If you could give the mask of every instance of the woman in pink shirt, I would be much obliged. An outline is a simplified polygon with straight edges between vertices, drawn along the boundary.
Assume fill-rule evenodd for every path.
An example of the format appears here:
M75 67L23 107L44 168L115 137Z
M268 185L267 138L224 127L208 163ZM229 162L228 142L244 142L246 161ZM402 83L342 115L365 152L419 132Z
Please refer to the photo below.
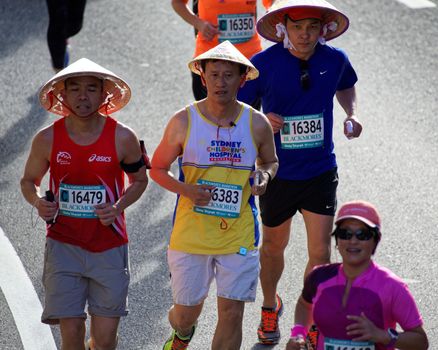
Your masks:
M378 213L374 206L365 201L354 201L342 205L335 222L336 227L333 233L342 259L342 263L317 266L306 279L304 287L295 309L295 323L291 331L291 338L287 345L286 350L303 349L309 326L314 323L318 329L317 350L357 349L368 350L398 349L405 350L422 350L428 348L427 336L422 326L423 321L414 300L405 283L388 269L379 266L371 259L381 238L381 221ZM401 327L402 331L395 330L397 324Z

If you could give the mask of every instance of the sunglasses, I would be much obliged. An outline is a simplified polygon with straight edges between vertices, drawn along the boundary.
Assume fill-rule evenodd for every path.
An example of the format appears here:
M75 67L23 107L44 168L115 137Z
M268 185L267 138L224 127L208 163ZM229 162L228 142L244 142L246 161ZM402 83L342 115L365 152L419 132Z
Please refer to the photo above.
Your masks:
M310 87L310 77L308 69L308 61L302 60L299 61L300 69L300 80L301 88L304 90L308 90Z
M342 240L350 240L353 236L354 235L358 240L363 241L367 241L376 236L376 231L371 229L360 229L356 231L353 232L347 229L338 228L337 227L333 233L336 237Z

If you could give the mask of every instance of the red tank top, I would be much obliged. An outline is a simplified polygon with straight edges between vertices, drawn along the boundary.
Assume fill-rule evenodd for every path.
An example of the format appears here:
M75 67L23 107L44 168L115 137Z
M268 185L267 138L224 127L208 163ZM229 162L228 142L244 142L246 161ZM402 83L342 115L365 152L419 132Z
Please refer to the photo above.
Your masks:
M124 175L118 160L115 143L115 132L117 123L112 117L107 117L103 130L97 141L92 144L84 146L74 143L69 137L65 124L65 117L54 123L53 141L50 165L50 188L57 198L59 206L59 212L54 224L48 225L47 236L62 242L76 245L93 252L100 252L128 243L124 214L118 216L111 226L103 226L93 211L94 205L107 202L115 203L124 192Z

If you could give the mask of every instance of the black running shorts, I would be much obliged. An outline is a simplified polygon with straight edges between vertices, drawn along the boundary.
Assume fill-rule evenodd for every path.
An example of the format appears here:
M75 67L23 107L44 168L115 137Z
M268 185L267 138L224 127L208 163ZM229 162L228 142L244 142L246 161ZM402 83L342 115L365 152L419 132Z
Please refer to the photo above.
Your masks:
M294 216L297 211L306 210L318 214L331 216L335 215L337 203L336 192L338 184L338 180L337 167L308 180L286 180L275 178L270 182L264 195L260 196L259 202L262 221L265 226L272 227L278 226L290 218Z

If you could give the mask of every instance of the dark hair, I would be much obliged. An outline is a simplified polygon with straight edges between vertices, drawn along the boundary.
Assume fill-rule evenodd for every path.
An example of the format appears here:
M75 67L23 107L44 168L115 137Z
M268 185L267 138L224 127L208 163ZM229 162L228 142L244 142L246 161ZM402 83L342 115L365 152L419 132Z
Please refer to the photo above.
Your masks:
M222 60L216 59L204 59L200 61L200 64L203 71L205 72L206 64L206 63L210 61L211 62L223 61L227 62L231 64L235 64L239 66L239 75L242 75L246 73L248 68L248 67L240 63L229 61Z

